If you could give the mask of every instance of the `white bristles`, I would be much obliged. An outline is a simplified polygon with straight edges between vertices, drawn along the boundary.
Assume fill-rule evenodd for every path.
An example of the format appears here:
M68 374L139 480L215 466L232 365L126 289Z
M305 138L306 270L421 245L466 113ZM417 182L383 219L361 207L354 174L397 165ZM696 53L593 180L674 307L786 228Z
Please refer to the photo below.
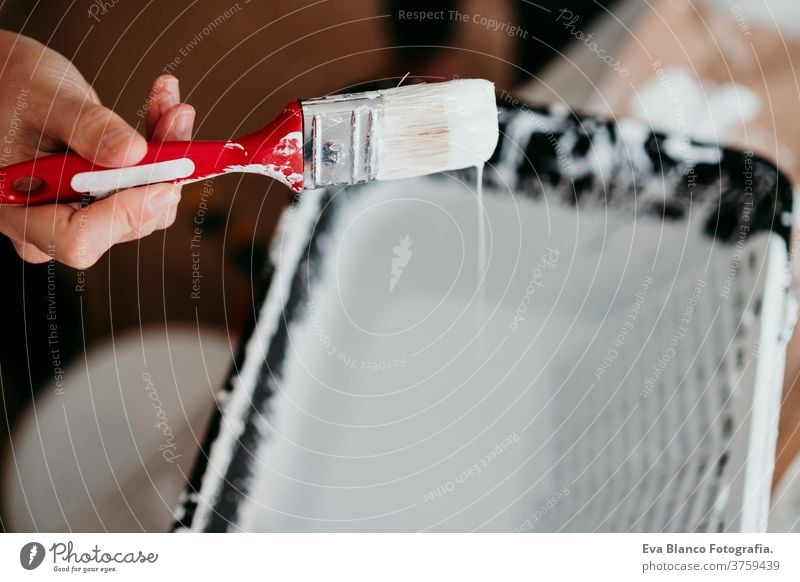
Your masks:
M493 84L487 80L464 79L440 83L411 85L399 88L379 91L382 98L381 119L377 135L377 179L382 180L404 178L469 167L481 164L490 158L498 142L498 115Z

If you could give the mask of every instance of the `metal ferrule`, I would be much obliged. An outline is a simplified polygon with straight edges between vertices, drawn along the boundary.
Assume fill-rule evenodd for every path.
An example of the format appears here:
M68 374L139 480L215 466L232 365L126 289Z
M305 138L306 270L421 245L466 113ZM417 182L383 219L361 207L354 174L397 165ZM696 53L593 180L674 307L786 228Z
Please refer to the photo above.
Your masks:
M344 95L302 101L304 154L304 188L309 189L332 185L361 183L374 179L377 173L377 134L381 112L381 98L378 93L370 94L360 94L356 97Z

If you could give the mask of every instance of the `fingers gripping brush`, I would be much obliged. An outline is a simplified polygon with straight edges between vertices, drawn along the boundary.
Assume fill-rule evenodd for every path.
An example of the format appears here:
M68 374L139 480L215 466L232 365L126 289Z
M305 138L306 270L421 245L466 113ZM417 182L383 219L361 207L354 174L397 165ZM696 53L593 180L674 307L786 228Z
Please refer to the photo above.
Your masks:
M159 182L186 184L225 174L243 172L268 176L299 192L305 189L411 177L472 166L486 162L493 152L498 138L498 123L493 84L487 81L466 79L440 83L412 85L393 89L335 96L293 102L273 121L262 129L231 141L198 141L150 143L146 155L137 165L122 168L104 169L73 153L50 155L0 168L0 204L30 205L101 198L121 189Z

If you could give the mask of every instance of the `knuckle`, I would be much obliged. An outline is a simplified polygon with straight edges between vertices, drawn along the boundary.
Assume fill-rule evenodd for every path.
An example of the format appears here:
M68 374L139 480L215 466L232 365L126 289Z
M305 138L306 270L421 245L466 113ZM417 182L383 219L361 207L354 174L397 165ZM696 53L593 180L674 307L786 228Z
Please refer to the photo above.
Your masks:
M175 207L172 207L164 213L159 216L154 225L156 230L160 230L167 229L175 223L177 214Z
M18 243L13 241L14 248L19 257L26 262L33 264L39 264L49 261L46 255L43 256L42 253L38 252L25 243Z
M126 203L118 205L117 211L120 221L124 226L126 230L132 234L140 232L148 218L146 209L138 209L133 205Z
M167 220L165 224L165 228L169 228L169 227L173 226L176 221L177 216L177 212L173 212L168 216Z
M143 224L139 230L139 234L138 238L143 238L151 234L158 229L160 220L156 219L157 220L152 220L145 224Z
M97 104L101 103L99 96L95 88L90 86L88 89L89 93L88 94L88 99Z
M150 235L155 229L147 225L142 225L137 228L131 231L129 237L132 240L141 239L146 237Z
M90 244L74 239L62 246L60 257L60 261L69 266L76 269L85 269L90 267L96 263L101 254Z

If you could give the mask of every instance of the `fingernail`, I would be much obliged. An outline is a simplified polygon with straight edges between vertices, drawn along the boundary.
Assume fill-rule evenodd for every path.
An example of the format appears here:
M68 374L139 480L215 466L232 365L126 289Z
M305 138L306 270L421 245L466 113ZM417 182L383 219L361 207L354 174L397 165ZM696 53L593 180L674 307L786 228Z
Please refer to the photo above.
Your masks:
M157 97L160 109L162 113L167 111L170 108L179 103L178 85L177 80L171 80L169 83L164 85L158 92Z
M160 89L164 90L167 89L174 92L177 92L179 88L179 80L174 75L170 75L162 78L162 83Z
M194 119L194 110L181 110L175 121L175 133L179 136L188 139L191 137Z
M148 206L153 214L160 214L168 210L179 202L181 198L180 186L172 186L168 188L160 188L149 197L148 202Z

